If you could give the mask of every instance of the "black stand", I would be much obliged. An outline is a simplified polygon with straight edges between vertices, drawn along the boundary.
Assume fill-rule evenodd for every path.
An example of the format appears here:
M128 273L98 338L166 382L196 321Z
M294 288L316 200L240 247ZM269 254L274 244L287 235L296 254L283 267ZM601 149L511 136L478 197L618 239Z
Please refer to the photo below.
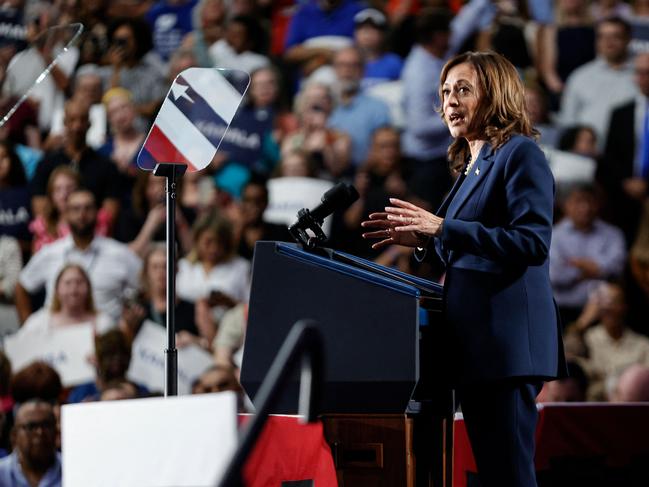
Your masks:
M167 251L166 255L167 271L167 300L166 313L167 347L165 351L165 388L164 393L165 397L177 395L177 352L175 344L175 220L175 208L177 184L176 179L182 177L188 166L184 164L160 163L154 168L153 175L166 178L166 241Z

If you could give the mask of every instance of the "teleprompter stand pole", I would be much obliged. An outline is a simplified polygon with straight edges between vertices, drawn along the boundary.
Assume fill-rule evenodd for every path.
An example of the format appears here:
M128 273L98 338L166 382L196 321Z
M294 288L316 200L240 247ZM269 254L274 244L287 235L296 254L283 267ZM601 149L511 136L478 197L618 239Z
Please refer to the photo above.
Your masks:
M166 243L167 285L166 323L167 337L167 347L165 351L165 386L164 393L165 397L177 395L177 377L178 373L177 362L177 352L175 340L175 218L177 179L181 178L187 169L187 164L158 163L153 171L154 175L166 178Z

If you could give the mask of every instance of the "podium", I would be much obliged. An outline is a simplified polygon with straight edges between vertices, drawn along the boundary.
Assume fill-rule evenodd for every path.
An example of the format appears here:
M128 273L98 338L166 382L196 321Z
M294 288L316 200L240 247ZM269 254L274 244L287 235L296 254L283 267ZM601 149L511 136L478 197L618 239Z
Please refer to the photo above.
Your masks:
M445 381L445 340L441 317L443 288L438 284L387 268L342 252L324 249L309 253L294 243L258 242L255 248L248 321L240 381L253 402L266 372L293 324L300 319L312 319L318 323L324 342L324 389L322 393L322 407L325 432L346 432L329 439L333 452L351 452L344 464L362 471L353 475L355 479L362 478L363 468L368 472L366 484L359 480L339 485L431 485L427 481L415 481L414 462L416 456L421 471L439 468L427 464L441 464L442 450L441 428L433 427L433 421L420 419L450 417L452 413L452 397ZM297 410L298 380L297 375L289 384L277 407L276 414L295 414ZM385 436L402 443L396 449L368 436L367 424L378 430L372 417L381 419L384 429L400 429L403 434ZM401 465L395 471L400 478L378 483L380 471L394 461ZM391 460L385 456L387 451L402 451L401 459ZM417 438L419 422L426 425ZM352 433L354 421L358 424L358 431Z

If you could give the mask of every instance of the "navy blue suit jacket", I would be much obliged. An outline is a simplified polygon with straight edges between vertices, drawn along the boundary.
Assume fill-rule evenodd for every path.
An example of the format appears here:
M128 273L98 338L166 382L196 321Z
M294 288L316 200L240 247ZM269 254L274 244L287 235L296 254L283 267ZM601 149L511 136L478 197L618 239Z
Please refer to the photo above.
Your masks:
M432 242L446 265L445 293L445 316L451 343L449 359L452 365L451 375L457 385L514 377L553 378L563 373L564 363L560 326L549 278L548 257L551 237L554 193L554 180L543 152L532 139L517 134L496 150L486 143L469 173L458 180L436 214L444 218L442 234Z

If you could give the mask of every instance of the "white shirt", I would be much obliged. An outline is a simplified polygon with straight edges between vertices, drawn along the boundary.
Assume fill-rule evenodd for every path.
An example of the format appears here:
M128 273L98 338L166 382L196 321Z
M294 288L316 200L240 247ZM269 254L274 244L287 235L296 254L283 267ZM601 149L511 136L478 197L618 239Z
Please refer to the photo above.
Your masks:
M102 103L90 105L89 114L90 127L86 134L86 144L94 149L98 149L106 142L107 126L107 116L105 106ZM52 116L52 126L50 131L50 135L64 135L64 110L61 106L60 109L56 109Z
M52 312L48 309L43 308L30 315L20 329L20 333L43 332L49 331L55 328L65 328L63 327L56 327L51 323L52 317ZM105 333L115 327L115 321L108 315L102 312L98 312L96 316L93 320L81 322L71 326L90 324L97 335Z
M176 285L176 290L179 298L194 302L199 299L208 297L211 291L220 291L234 299L240 302L247 302L249 298L250 286L250 264L246 259L236 256L227 261L219 264L206 273L201 262L193 263L183 258L179 262Z
M597 134L598 147L603 148L608 133L610 114L614 108L632 100L637 92L633 77L634 70L632 61L627 61L621 68L613 69L604 59L598 58L577 68L568 78L561 103L560 123L565 127L578 124L591 126Z
M87 273L91 281L95 306L115 320L119 318L122 308L122 300L125 290L139 288L139 274L142 264L140 258L125 245L113 239L102 237L95 237L89 247L84 250L76 249L72 236L68 236L46 246L34 255L20 274L19 282L30 294L46 287L46 307L51 303L55 278L64 265L71 262L79 264Z
M15 55L10 61L5 82L3 88L3 93L19 97L29 89L47 67L42 56L36 49L32 47ZM44 130L49 130L52 122L52 115L56 109L62 110L65 101L63 92L57 87L51 73L34 87L29 96L38 102L38 117L39 127ZM74 70L79 57L79 50L75 47L70 47L66 52L62 52L62 46L56 46L53 54L58 57L56 65L66 76L70 76Z
M208 51L214 63L214 66L218 68L227 68L241 70L250 73L256 70L270 65L270 61L266 56L250 51L246 51L238 54L225 40L221 39L213 44Z

